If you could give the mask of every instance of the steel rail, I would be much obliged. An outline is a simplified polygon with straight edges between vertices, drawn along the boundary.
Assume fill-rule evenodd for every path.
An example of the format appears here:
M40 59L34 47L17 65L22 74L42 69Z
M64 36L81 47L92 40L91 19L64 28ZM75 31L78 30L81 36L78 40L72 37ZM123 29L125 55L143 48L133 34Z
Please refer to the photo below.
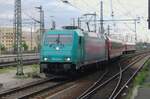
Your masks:
M139 66L139 67L128 80L121 88L114 96L115 97L110 98L112 99L116 99L119 95L126 87L132 80L137 74L145 65L149 60L150 58L148 58L143 64Z
M94 88L96 88L94 87L98 85L98 82L99 84L101 80L105 77L108 72L108 70L106 71L105 72L93 85L87 89L84 93L80 95L77 99L79 99L85 95L87 94L85 93L87 93Z
M107 80L105 81L94 89L87 93L85 93L87 94L83 96L79 98L76 99L84 99L90 96L100 88L109 83L109 82L119 76L117 75L120 75L120 72L118 72L118 73L111 77ZM128 65L123 69L122 70L122 74L124 72L129 68L136 63L142 58L143 58L142 55L141 57L137 57L136 61L135 59L134 61L135 62L133 62Z
M23 96L16 98L19 99L28 99L33 96L43 92L47 90L49 90L57 87L67 83L71 81L69 80L65 81L63 81L56 84L57 85L52 85L47 87L43 89L38 90L34 92L32 92L26 95L21 95Z
M117 90L121 82L123 73L122 70L121 66L120 65L119 63L120 72L120 76L117 84L115 88L111 94L108 99L112 99L112 98Z
M32 59L30 60L23 60L23 65L25 65L34 64L39 62L39 59ZM18 64L15 62L4 62L6 63L1 63L0 66L1 68L6 67L12 66L16 66Z
M56 87L63 84L67 82L62 82L57 84L53 86L48 87L44 89L38 90L39 91L32 92L26 95L23 95L24 96L18 97L18 99L26 99L45 91ZM95 88L95 86L97 86L100 83L100 81L102 81L103 78L106 76L107 73L109 72L106 70L105 73L98 79L97 82L94 83L94 85L93 85L85 91L85 93L83 93L83 96L84 96L84 94L86 94L86 92L90 92L91 89L93 90ZM120 82L121 82L122 72L120 73L120 80L118 81L118 84L117 83L118 87ZM121 70L121 67L120 70ZM123 61L123 60L122 60ZM68 81L67 81L68 82ZM81 96L82 97L82 96ZM80 99L80 98L79 98ZM81 98L82 99L82 98Z
M28 88L42 84L55 79L55 77L53 77L51 78L45 79L34 82L21 86L7 90L0 93L0 97L1 97L12 94L13 93L23 90Z
M0 56L0 60L2 58L7 58L14 57L14 58L18 56L16 55L6 55L4 56ZM35 54L31 55L33 54L29 55L30 54L26 55L22 55L25 56L38 56L40 54Z
M38 94L47 90L52 90L50 89L55 88L71 81L73 80L64 80L60 82L54 84L50 84L51 80L52 82L56 79L60 79L57 77L50 77L52 78L45 79L38 81L27 84L23 86L18 86L20 87L13 88L9 90L7 90L3 92L0 93L0 98L4 99L7 98L11 97L12 99L17 99L15 98L20 99L28 99L28 98ZM33 91L32 89L35 88L37 89ZM28 93L25 92L28 91ZM20 94L21 93L23 94ZM13 95L13 98L12 97Z

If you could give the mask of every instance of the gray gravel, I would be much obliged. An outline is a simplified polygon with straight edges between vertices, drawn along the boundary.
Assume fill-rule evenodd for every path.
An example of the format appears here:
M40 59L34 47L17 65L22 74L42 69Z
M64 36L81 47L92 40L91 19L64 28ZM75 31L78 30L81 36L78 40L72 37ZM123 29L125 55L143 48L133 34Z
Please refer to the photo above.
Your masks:
M35 79L31 78L17 78L16 75L16 70L10 70L6 73L1 73L0 76L0 92L8 89L16 87L22 85L35 81L39 80L41 78L33 78ZM24 69L24 73L32 72L32 68L28 66L29 67L25 67Z

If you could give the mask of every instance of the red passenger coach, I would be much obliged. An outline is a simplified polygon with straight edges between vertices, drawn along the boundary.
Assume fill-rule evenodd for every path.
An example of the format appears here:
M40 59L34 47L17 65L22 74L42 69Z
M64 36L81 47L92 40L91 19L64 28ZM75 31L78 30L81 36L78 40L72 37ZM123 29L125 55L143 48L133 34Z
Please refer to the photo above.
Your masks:
M109 59L115 58L121 56L123 54L124 48L122 41L118 40L115 40L108 37L107 40L108 49L108 53Z
M131 53L136 51L136 46L135 48L136 44L134 43L125 43L124 46L124 53L126 54L127 53Z

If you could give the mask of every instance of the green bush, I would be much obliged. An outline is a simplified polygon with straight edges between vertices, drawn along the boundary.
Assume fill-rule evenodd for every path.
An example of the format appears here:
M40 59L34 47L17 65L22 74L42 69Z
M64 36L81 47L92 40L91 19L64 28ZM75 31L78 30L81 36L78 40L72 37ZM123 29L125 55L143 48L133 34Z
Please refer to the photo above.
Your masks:
M144 82L146 78L149 74L149 70L150 70L148 65L150 64L150 61L146 63L145 66L139 74L135 77L135 82L134 80L135 85L142 85Z

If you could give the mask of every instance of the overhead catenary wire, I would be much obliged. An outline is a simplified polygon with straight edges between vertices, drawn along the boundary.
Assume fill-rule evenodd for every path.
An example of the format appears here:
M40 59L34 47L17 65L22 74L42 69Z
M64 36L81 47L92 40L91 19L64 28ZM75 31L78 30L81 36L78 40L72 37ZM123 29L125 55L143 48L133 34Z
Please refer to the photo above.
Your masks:
M74 8L79 9L79 11L81 11L83 10L69 2L67 1L69 0L58 0L56 1L68 4ZM65 1L67 2L64 2Z
M123 13L125 14L123 15L126 15L133 18L135 17L131 14L130 10L129 12L128 9L119 1L121 0L116 0L119 6L124 9L124 11L128 12L128 14ZM123 12L122 10L121 12Z
M119 13L123 13L121 14L129 17L135 18L134 14L133 16L131 12L132 11L130 11L125 7L123 3L120 2L120 0L115 0L118 4L120 7L124 9L124 11L119 11L121 12ZM146 23L142 24L141 23L141 27L145 27L144 24ZM142 20L144 21L139 21L141 22L146 21L148 20ZM124 12L125 11L129 13L128 14ZM140 19L142 19L141 16Z

